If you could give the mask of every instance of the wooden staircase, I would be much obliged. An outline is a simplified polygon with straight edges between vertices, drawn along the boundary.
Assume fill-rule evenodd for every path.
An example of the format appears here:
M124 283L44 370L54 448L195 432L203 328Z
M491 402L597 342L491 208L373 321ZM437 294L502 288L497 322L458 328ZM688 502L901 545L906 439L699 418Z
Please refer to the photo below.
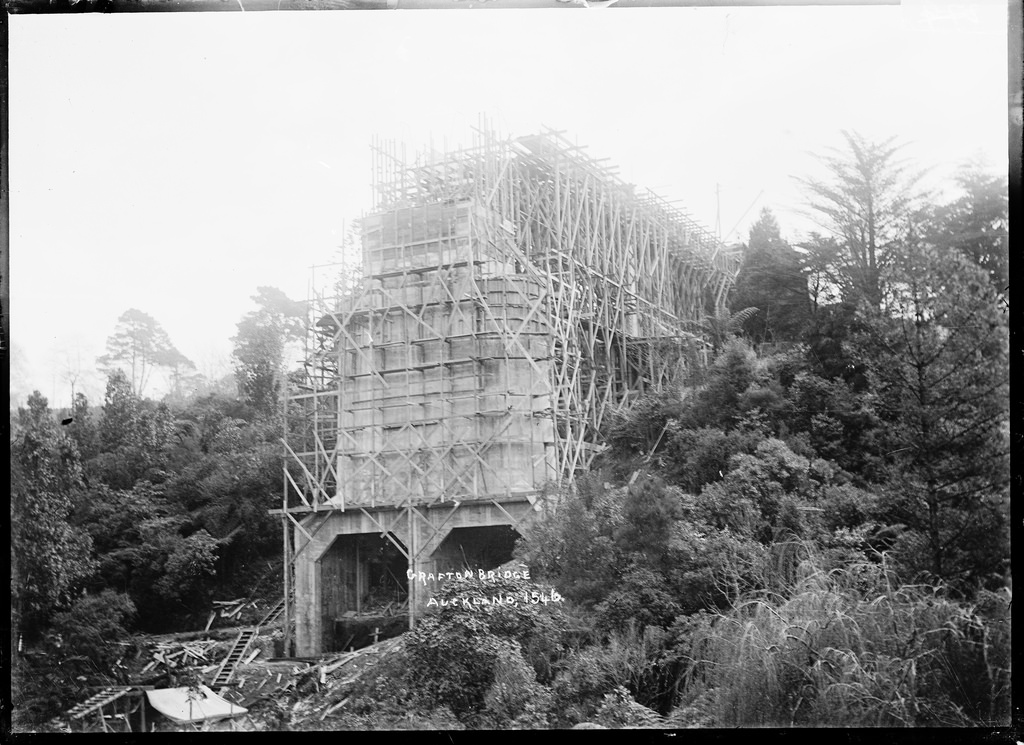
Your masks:
M256 635L259 628L242 629L216 674L210 688L216 689L227 685Z

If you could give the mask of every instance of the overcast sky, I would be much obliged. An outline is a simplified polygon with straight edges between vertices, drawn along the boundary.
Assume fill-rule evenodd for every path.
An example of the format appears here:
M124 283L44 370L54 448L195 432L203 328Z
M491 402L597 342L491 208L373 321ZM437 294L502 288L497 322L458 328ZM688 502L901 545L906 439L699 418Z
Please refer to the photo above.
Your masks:
M896 134L939 185L966 159L979 155L1005 173L1007 146L1006 5L1001 0L954 3L906 0L901 7L773 7L553 10L10 15L10 113L12 406L37 387L58 407L70 401L69 369L95 404L102 401L103 381L93 370L120 313L133 306L153 316L202 372L229 372L230 339L259 285L277 286L295 299L305 298L310 264L329 262L349 223L370 207L369 141L374 134L408 141L408 148L467 142L480 113L486 113L504 134L525 135L544 125L563 130L596 157L608 157L626 181L653 189L732 241L743 241L762 207L774 209L786 237L796 242L809 227L793 177L815 172L813 153L840 143L844 127L878 139Z

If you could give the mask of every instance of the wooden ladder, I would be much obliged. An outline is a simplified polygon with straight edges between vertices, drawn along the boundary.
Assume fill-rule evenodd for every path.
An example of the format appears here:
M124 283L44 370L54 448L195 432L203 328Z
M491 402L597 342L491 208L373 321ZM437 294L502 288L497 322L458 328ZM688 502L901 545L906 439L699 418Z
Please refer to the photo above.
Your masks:
M85 701L78 704L66 712L67 716L73 720L82 718L88 714L109 704L123 697L131 691L123 687L111 687L103 689L89 698Z
M267 613L258 623L258 628L274 622L281 616L285 608L285 599L282 597Z
M227 685L257 633L257 628L242 629L218 670L211 687L215 689Z

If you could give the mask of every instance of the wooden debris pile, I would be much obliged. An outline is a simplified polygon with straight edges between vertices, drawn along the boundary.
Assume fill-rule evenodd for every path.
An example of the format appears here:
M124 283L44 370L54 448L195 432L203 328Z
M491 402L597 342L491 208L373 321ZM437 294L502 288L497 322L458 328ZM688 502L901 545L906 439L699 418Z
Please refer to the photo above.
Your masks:
M274 662L276 663L246 664L239 666L231 684L220 690L222 697L246 708L250 708L262 700L279 696L288 691L295 689L302 675L308 671L309 667L308 663L296 662Z
M293 705L293 721L306 719L322 721L344 707L352 697L348 689L369 669L378 665L385 656L398 650L404 645L404 638L399 636L361 649L333 656L299 673L297 677L297 691L315 694L299 700Z
M214 622L217 618L229 620L235 623L239 623L242 612L247 607L256 607L255 602L247 598L241 598L228 601L213 601L213 605L217 607L211 612L206 625L205 630L209 630Z
M175 669L205 665L211 669L215 669L218 663L210 665L214 654L214 648L221 643L215 640L195 640L176 642L159 642L154 645L150 661L140 670L140 675L144 675L160 667L168 669ZM207 671L204 666L203 672Z

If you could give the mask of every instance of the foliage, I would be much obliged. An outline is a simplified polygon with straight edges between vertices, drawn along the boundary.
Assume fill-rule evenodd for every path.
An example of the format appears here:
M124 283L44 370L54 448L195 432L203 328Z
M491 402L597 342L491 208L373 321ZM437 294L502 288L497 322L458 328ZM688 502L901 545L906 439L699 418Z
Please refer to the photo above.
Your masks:
M727 432L715 427L703 427L696 429L682 429L674 422L670 427L665 450L659 459L659 463L669 482L677 484L689 493L698 493L705 485L720 480L728 470L732 456L742 452L751 452L759 438L752 433L739 430Z
M561 728L589 720L596 715L611 693L613 699L617 698L616 689L625 689L632 700L641 702L646 707L665 708L672 699L676 670L675 660L669 651L669 636L660 628L651 626L642 630L635 624L630 623L622 629L612 631L604 641L571 652L560 662L559 671L553 684L554 723Z
M786 413L785 420L790 431L808 433L809 442L820 457L833 461L846 471L862 474L865 478L878 478L882 446L878 439L879 420L874 407L874 397L870 394L858 393L842 378L827 378L802 370L795 377L786 394L791 404Z
M702 634L694 635L683 701L702 699L716 726L796 726L826 722L835 726L886 726L996 724L988 718L994 701L1004 694L1002 677L984 691L981 699L969 703L958 680L977 680L970 669L984 654L988 625L974 608L953 602L932 586L897 585L887 564L861 563L826 573L812 557L801 566L802 575L786 594L749 597L706 623Z
M657 445L659 436L666 426L668 418L663 397L648 395L640 398L629 407L618 411L611 417L611 422L607 427L606 440L620 453L634 455L638 454L643 455L649 452Z
M795 510L815 500L817 484L808 459L796 454L781 441L776 439L767 439L758 446L753 455L742 454L734 456L730 472L720 481L706 486L702 493L700 509L705 520L720 529L727 528L755 538L764 543L801 536L804 530L803 519Z
M988 274L991 283L996 291L1008 297L1009 279L1008 191L1006 177L990 174L981 163L972 162L963 165L956 180L962 192L958 198L935 209L925 228L924 240L942 249L954 249L963 253Z
M83 393L77 393L74 398L70 416L72 421L68 429L68 434L75 442L82 461L86 462L99 453L100 445L98 428L95 416L87 398Z
M680 611L680 607L666 589L666 580L661 573L644 566L635 565L626 572L619 583L597 607L599 626L607 630L621 630L632 624L642 630L650 626L667 626Z
M701 322L701 327L712 346L712 353L715 357L726 343L733 338L743 329L744 325L759 313L759 309L755 307L747 307L734 313L727 306L719 309L713 314L705 316Z
M799 254L782 238L779 225L769 208L764 208L758 220L751 226L749 239L729 304L736 309L754 307L760 310L742 322L743 333L755 344L799 340L808 319L810 307L804 266Z
M18 626L27 631L38 631L43 628L50 613L67 603L71 595L94 570L89 537L70 523L74 500L82 485L82 472L75 443L54 421L46 399L36 390L28 400L28 408L19 410L11 450L11 544L13 577L12 592Z
M542 728L546 726L553 699L551 690L537 682L535 672L513 644L498 651L493 680L484 697L484 719L490 728Z
M743 394L759 377L756 356L747 344L740 340L733 340L727 343L708 371L707 383L697 393L694 402L683 410L677 418L683 428L717 427L727 431L737 426L741 418L740 401Z
M281 290L270 287L260 287L253 299L258 305L258 309L249 313L237 324L237 333L233 340L234 345L235 373L241 398L264 414L274 414L278 411L282 382L284 378L284 353L289 340L300 339L305 330L306 314L305 303L290 300Z
M329 718L326 723L326 728L347 730L410 729L458 730L467 728L444 703L426 701L421 702L406 680L410 665L408 654L403 645L383 657L379 663L359 676L351 689L350 701L333 720ZM281 714L285 719L289 715L288 711Z
M614 690L604 696L594 718L595 722L610 728L657 728L662 726L663 720L657 713L635 701L627 689L622 686L617 686Z
M98 429L101 451L86 464L88 472L101 482L116 489L129 489L138 481L144 479L159 481L163 479L163 452L173 432L172 416L166 406L141 399L133 391L123 371L115 370L108 378L102 414Z
M1007 328L993 289L983 271L959 254L918 246L900 256L890 269L881 312L872 315L859 345L877 397L886 454L888 507L893 520L907 525L921 540L930 576L967 584L979 579L999 586L1008 556L1006 514L1009 444L1008 430L1009 384Z
M214 567L217 549L217 542L204 528L177 542L167 558L163 575L157 584L157 589L168 598L182 598L187 597L194 600L197 595L201 597L206 594L201 592L200 588L203 580L216 574Z
M119 369L130 371L131 392L138 396L142 395L150 379L153 370L161 367L181 370L195 367L175 347L164 329L150 315L133 308L121 314L114 332L107 340L107 353L96 360L100 369L109 373Z
M567 626L555 602L533 603L525 601L540 589L528 580L510 578L484 582L473 579L457 578L446 583L435 597L445 604L437 612L426 617L407 636L406 646L409 662L407 681L419 701L445 704L463 721L472 720L474 713L485 710L487 697L490 691L490 715L530 716L524 701L510 699L502 674L516 679L528 677L518 660L524 660L532 668L533 678L519 683L530 686L538 671L546 668L553 653L557 656ZM514 598L514 603L493 603L495 597Z
M675 489L667 487L661 479L652 478L639 481L629 487L623 509L623 522L613 536L621 550L640 552L653 566L658 566L665 560L672 523L678 518L680 510L680 493Z
M699 498L691 498L684 508L684 517L675 525L670 545L670 566L665 572L666 585L682 614L691 614L705 609L725 607L731 599L746 591L763 585L762 580L768 560L768 553L765 547L751 537L735 530L716 528L707 518L707 514L698 504Z
M62 647L66 650L64 664L72 668L65 673L85 674L99 682L124 655L124 649L118 644L128 638L128 628L136 612L135 606L127 595L109 590L104 590L96 595L84 595L76 601L69 610L55 615L52 629L59 635Z
M581 604L592 605L602 599L617 576L617 555L612 534L621 522L619 503L622 490L608 491L585 482L579 485L579 491L563 497L557 507L547 519L535 523L517 544L516 556L532 567L535 573L552 581L559 592Z
M857 133L844 131L845 150L835 149L820 158L829 175L827 179L805 178L800 180L808 195L810 209L819 215L824 225L836 237L834 242L814 241L812 253L818 265L846 299L863 299L872 306L878 306L884 281L880 273L903 244L910 216L915 210L919 197L914 186L920 176L911 172L897 159L901 148L892 138L879 142L871 141Z

